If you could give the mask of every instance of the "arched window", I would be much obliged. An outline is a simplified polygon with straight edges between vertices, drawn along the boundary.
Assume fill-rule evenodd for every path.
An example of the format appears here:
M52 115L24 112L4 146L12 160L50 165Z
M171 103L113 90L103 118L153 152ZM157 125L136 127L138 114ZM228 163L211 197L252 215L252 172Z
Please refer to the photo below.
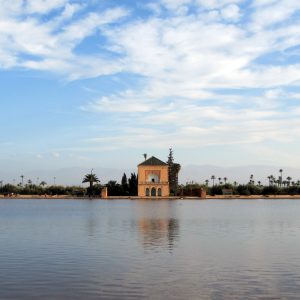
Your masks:
M151 190L151 195L152 197L156 197L156 189L153 187Z
M150 196L150 192L149 188L146 188L146 196Z
M157 194L159 197L163 195L162 194L161 188L158 188L157 193Z
M159 182L159 176L156 174L152 174L152 173L148 175L147 180L149 182L155 182L155 183Z

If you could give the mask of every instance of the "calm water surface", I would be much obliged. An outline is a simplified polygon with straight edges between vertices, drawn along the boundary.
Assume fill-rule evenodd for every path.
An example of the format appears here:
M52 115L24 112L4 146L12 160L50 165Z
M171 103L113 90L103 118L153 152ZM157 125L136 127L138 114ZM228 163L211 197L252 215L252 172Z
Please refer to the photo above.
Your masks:
M0 200L0 299L88 299L253 299L300 299L300 200L250 200L166 201L118 200L112 201L90 200L13 200Z

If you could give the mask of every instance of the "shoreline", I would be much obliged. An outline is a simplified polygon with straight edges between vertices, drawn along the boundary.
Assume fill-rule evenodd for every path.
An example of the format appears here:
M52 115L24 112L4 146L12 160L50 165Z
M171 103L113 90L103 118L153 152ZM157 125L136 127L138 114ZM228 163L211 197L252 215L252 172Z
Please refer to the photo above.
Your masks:
M8 197L9 196L0 195L0 199L7 199L5 200L14 199L47 199L55 200L58 199L76 199L81 200L79 199L94 200L272 200L279 199L277 200L291 199L300 200L300 195L266 195L268 196L260 195L242 196L236 195L225 195L207 196L204 198L193 196L189 196L181 197L177 196L163 197L149 197L127 196L109 196L105 198L97 197L79 197L67 195L53 195L55 196L47 195L15 195Z

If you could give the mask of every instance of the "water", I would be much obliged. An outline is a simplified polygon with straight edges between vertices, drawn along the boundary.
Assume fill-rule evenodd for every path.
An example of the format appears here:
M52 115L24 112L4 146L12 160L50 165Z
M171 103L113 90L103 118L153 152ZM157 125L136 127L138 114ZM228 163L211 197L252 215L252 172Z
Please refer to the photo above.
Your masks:
M249 299L300 299L300 200L250 200L168 201L116 200L112 201L90 200L0 200L0 299L56 299Z

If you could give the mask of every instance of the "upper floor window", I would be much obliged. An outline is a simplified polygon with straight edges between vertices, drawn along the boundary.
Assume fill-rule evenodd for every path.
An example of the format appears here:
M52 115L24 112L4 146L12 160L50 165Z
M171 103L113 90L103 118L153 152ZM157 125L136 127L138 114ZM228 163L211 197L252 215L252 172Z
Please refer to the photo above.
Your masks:
M149 182L158 183L159 181L159 176L156 174L149 174L147 178L148 183Z

